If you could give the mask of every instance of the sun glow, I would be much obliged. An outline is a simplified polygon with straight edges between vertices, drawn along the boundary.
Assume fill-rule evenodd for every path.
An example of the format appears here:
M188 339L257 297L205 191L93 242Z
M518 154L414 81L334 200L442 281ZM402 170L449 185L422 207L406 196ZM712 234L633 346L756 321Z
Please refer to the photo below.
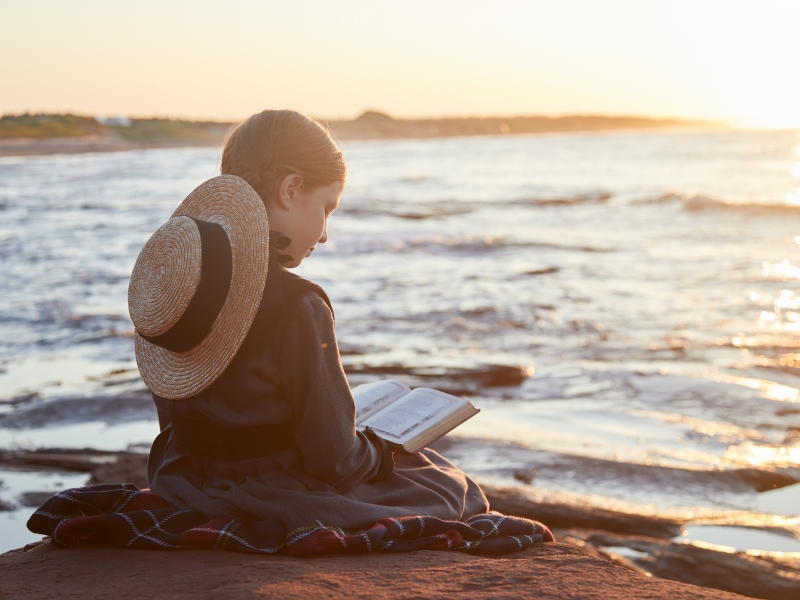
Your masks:
M800 69L800 54L797 47L797 25L800 21L800 3L794 2L710 2L702 3L704 27L703 43L698 55L708 74L712 92L721 106L741 124L762 127L800 127L800 99L796 75Z
M796 28L800 20L800 1L750 2L735 0L609 0L603 3L502 0L467 3L412 0L399 4L353 0L345 3L299 0L293 3L265 3L254 0L232 0L224 6L180 0L107 3L99 0L82 0L80 12L70 2L0 2L0 54L15 57L5 63L0 96L0 112L72 111L84 114L165 115L236 120L267 106L291 107L324 117L353 117L369 106L400 116L548 114L630 114L713 120L759 126L800 127L797 85L798 59Z

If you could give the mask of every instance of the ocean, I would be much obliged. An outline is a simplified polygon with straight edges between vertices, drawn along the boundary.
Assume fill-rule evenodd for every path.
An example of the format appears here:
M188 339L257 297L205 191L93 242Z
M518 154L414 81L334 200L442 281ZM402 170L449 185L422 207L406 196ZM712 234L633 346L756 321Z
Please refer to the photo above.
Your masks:
M353 385L388 376L469 395L482 412L450 434L441 451L483 484L524 489L554 501L699 521L685 529L680 540L766 553L800 553L800 191L800 131L653 131L637 132L343 142L350 173L341 206L328 222L329 239L296 271L326 288L334 306L342 359ZM189 148L0 159L0 450L42 448L147 449L159 428L136 371L127 301L128 277L141 246L193 188L219 172L220 149ZM27 492L51 492L85 483L89 475L52 470L29 471L0 466L0 497L9 510L0 512L0 553L39 538L25 529Z

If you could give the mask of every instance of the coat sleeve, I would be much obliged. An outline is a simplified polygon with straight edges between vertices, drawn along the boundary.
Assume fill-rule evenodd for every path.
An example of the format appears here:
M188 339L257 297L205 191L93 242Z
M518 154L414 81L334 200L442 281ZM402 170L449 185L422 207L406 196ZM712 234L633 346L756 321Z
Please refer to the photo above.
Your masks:
M295 440L303 456L304 469L312 476L343 489L349 489L376 476L384 459L381 448L355 429L355 403L340 360L332 313L324 300L314 293L306 293L289 318L284 345L281 351L281 385L294 410Z

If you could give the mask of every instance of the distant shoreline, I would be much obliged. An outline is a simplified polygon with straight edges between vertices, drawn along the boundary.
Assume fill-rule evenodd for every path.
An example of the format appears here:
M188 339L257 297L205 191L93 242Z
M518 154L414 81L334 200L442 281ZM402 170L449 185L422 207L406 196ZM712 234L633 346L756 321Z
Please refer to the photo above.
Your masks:
M198 147L221 147L227 133L236 123L172 120L168 119L114 119L99 121L91 117L72 115L21 115L0 117L0 156L26 156L123 151L157 148ZM354 120L323 121L337 140L425 139L473 136L561 133L586 133L619 131L693 129L712 126L719 129L723 124L673 119L654 119L638 117L615 117L584 115L557 117L530 116L524 117L494 117L419 119L396 119L381 113L369 111Z
M27 156L39 156L65 154L77 154L128 151L158 148L216 147L221 146L222 140L211 142L168 141L159 141L135 143L124 140L115 139L111 136L102 138L96 137L88 138L47 138L43 139L25 138L10 140L0 140L0 157Z

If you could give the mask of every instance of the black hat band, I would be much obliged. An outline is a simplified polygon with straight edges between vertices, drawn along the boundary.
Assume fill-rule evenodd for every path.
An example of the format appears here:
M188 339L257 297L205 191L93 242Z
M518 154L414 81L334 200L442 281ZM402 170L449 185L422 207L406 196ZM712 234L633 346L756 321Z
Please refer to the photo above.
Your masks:
M208 335L226 300L232 282L232 253L229 238L223 227L218 224L204 221L190 217L197 225L201 240L201 276L200 281L190 302L180 319L167 331L160 335L151 337L138 333L142 338L153 344L174 352L185 352L195 347Z

